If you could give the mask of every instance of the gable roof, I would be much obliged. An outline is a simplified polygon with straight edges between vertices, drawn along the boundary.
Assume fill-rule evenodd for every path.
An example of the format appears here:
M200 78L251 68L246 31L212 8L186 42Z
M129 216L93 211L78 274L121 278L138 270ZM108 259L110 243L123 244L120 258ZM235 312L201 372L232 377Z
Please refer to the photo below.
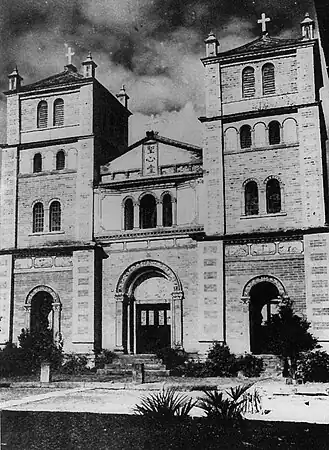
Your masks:
M175 140L161 136L156 132L152 130L153 131L147 131L146 133L146 137L145 137L129 146L127 150L127 152L141 145L150 141L151 140L158 142L176 147L194 152L198 154L198 155L202 155L202 148L198 146Z
M273 49L273 50L279 48L299 44L302 42L301 39L282 39L270 37L268 34L265 34L260 37L242 46L218 54L219 57L224 56L228 56L246 53L255 52Z
M66 70L60 73L51 76L31 84L23 86L21 86L20 91L29 91L36 90L62 85L75 84L86 80L83 75L77 72L74 66L70 67L66 65Z

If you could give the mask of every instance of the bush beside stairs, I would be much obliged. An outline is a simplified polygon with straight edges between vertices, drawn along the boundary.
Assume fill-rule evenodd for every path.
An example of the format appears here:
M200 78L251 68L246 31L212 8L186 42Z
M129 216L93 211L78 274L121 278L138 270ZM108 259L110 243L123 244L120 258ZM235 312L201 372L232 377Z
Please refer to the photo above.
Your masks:
M133 364L144 364L145 375L159 376L169 376L170 371L166 369L166 366L164 365L162 360L158 358L155 354L142 354L130 355L122 354L115 358L111 364L105 364L104 368L98 369L97 373L101 375L132 375Z

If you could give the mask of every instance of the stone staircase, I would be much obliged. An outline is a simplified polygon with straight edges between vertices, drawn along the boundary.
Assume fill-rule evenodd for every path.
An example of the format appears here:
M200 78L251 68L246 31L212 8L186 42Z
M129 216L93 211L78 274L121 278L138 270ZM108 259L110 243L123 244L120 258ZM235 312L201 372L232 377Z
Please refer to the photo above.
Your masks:
M106 364L104 368L96 370L99 375L132 375L132 370L133 364L139 364L144 363L145 376L152 376L156 377L169 376L170 371L166 369L166 367L163 363L161 359L157 358L156 354L143 354L129 355L123 354L117 357L111 364Z
M282 375L283 365L282 361L281 360L278 356L274 355L266 354L263 354L259 355L255 355L258 357L263 359L264 367L264 371L262 372L262 376L278 376Z

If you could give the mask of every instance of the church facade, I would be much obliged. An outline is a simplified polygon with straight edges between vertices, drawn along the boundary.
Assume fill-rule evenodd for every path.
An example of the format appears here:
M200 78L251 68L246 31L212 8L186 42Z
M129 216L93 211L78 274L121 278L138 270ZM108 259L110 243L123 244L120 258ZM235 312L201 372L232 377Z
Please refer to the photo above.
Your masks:
M297 312L306 316L312 325L312 331L325 348L329 342L329 260L327 132L320 95L324 82L318 42L314 37L314 23L307 15L302 23L301 39L278 39L270 37L266 31L266 19L262 16L262 37L228 52L219 52L219 43L212 33L206 40L206 57L202 60L205 70L206 115L200 119L204 126L204 148L173 140L150 130L143 139L128 146L128 96L123 88L115 97L95 79L96 65L90 55L83 63L83 75L70 62L63 72L25 87L17 70L10 75L7 96L7 142L2 149L1 180L0 295L0 343L16 340L22 328L52 328L55 340L62 336L65 351L90 354L103 348L126 353L151 353L161 346L181 347L191 354L204 354L213 341L227 342L233 352L262 354L268 351L262 337L265 322L284 299L291 298Z

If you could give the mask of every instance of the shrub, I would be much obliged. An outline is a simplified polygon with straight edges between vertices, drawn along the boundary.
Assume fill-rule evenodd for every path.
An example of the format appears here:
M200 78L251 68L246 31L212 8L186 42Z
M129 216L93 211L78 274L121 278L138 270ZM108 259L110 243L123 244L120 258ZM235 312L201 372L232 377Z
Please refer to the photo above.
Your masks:
M212 371L205 362L197 361L199 360L193 360L193 359L187 361L181 371L181 375L183 375L187 377L205 377L210 376L212 375Z
M176 388L167 388L169 389L164 389L159 392L150 394L150 395L142 397L141 404L134 407L134 412L139 415L142 415L148 418L167 421L179 418L184 419L188 417L191 410L198 402L184 395L178 393Z
M206 396L200 399L198 405L205 413L207 418L213 421L220 422L221 425L234 424L242 421L244 412L245 412L248 406L248 397L245 395L247 391L252 385L249 384L245 385L240 385L236 387L232 387L224 392L212 391L205 389L204 392Z
M11 343L7 343L2 351L0 351L0 376L3 377L25 375L31 373L31 359L30 354L22 349Z
M74 375L84 373L88 371L89 370L87 366L88 362L88 358L84 355L79 355L72 353L65 356L65 361L61 368L62 373Z
M118 355L114 352L110 350L106 349L102 349L96 356L95 361L95 366L98 368L105 368L103 367L107 364L111 364L112 363L114 359L118 358Z
M222 376L220 377L229 376L236 376L238 371L238 367L237 360L234 354L231 353L228 346L219 342L215 342L212 347L208 352L206 364L208 373L214 376Z
M238 370L242 372L244 376L249 377L259 377L264 368L263 360L260 358L258 358L251 354L247 354L242 356L237 360Z
M303 379L305 381L312 381L325 382L329 381L329 354L324 351L319 351L308 352L300 356L300 357L297 363L297 369L296 376Z
M174 374L180 374L184 373L185 362L186 363L188 359L188 355L183 349L177 348L166 347L161 349L157 350L156 354L158 358L162 360L168 370L169 370Z

